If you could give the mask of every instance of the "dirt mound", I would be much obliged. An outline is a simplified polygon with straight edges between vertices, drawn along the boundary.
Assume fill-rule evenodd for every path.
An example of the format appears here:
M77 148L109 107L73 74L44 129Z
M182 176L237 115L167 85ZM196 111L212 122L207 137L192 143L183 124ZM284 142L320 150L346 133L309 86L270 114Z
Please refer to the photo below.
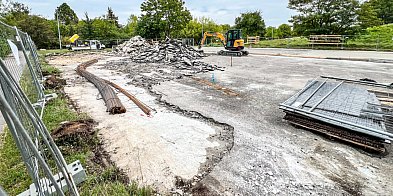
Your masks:
M62 79L55 75L51 75L45 80L44 85L44 87L47 89L59 89L63 86L66 85L66 80Z
M83 136L90 135L94 134L93 125L94 123L92 119L87 120L69 121L61 123L60 127L51 132L51 135L55 140L63 138L70 137L74 135L81 135Z

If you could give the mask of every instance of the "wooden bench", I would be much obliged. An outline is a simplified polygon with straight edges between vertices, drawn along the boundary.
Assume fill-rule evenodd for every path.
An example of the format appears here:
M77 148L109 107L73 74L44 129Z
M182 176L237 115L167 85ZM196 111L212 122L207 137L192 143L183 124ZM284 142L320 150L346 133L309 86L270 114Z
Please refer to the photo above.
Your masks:
M330 46L334 45L338 47L341 46L342 48L344 41L343 36L341 35L310 35L309 38L309 42L312 46L313 49L314 47L314 45L323 45Z

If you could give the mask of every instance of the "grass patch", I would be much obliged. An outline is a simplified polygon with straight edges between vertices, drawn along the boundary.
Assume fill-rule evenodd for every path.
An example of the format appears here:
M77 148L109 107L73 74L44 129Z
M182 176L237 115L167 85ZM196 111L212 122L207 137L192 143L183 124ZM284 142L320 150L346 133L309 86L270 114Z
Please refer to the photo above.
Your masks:
M39 58L41 66L42 72L44 76L49 75L55 74L59 74L62 72L59 69L53 66L50 66L46 60L44 55L39 52Z
M87 173L87 177L86 181L80 184L78 188L81 195L153 195L152 189L148 187L140 187L135 183L128 183L128 178L122 171L118 169L110 159L108 154L104 151L103 146L97 135L97 130L94 134L86 135L78 135L55 141L61 151L68 164L79 159ZM19 152L9 130L6 128L0 136L0 184L9 195L16 195L26 190L32 182ZM45 108L43 120L48 130L53 130L58 128L61 122L80 120L90 118L87 114L77 112L70 108L70 104L66 96L59 89L58 93L58 97L48 102ZM58 69L52 67L46 63L40 56L43 72L60 73ZM55 92L52 90L48 90L47 93Z
M69 52L73 52L67 49L52 49L50 50L38 50L38 54L41 56L45 56L49 54L64 54Z
M281 39L267 40L262 40L257 44L252 45L252 47L269 48L309 48L309 45L308 38L304 37L296 37L292 38Z
M32 182L22 158L9 130L5 129L3 133L0 136L0 169L0 185L11 195L16 195L26 190Z
M68 121L73 121L77 120L86 119L88 118L88 115L84 113L79 114L73 110L70 109L69 106L67 98L62 94L58 94L58 98L53 99L49 101L47 105L45 107L43 118L43 120L48 130L53 130L57 128L61 122Z

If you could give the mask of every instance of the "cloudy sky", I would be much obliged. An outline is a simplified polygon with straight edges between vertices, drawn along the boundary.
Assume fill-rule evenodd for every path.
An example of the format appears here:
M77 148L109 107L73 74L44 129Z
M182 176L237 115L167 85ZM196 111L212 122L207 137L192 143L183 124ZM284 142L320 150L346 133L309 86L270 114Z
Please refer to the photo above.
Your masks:
M283 23L287 23L289 18L295 13L287 8L288 0L186 0L186 7L190 10L192 15L198 17L205 16L211 18L218 23L225 24L229 24L233 25L235 19L242 12L258 10L262 11L266 25L271 26L277 26ZM144 0L61 0L15 0L29 6L33 14L38 14L48 18L53 18L55 8L64 2L66 2L75 11L79 18L83 18L86 11L91 18L100 16L106 13L108 7L112 7L116 15L119 16L120 23L125 24L130 14L140 15L140 5Z

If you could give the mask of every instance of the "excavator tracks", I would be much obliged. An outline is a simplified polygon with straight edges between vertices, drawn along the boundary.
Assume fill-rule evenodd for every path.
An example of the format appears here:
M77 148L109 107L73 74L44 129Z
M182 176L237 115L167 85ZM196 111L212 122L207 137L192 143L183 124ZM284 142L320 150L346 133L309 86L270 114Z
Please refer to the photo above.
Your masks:
M222 51L218 51L217 54L221 56L246 56L250 53L247 51L234 51L224 50L220 50Z
M286 112L284 119L293 125L321 133L327 136L331 139L336 139L353 144L366 150L382 154L387 152L383 143L384 141L380 139L375 138L356 132L352 131L332 125L313 119L308 118L308 117L297 114L290 112Z

